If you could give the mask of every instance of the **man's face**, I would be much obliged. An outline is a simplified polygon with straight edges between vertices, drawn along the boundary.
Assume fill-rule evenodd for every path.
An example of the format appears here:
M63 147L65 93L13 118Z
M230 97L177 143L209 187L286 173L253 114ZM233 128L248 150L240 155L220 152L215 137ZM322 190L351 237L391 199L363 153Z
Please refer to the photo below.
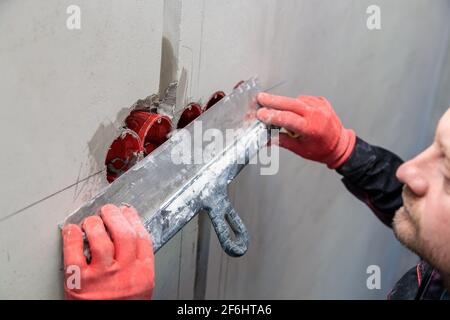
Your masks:
M443 272L450 273L450 108L439 121L434 141L428 148L413 159L400 166L397 171L397 178L405 184L403 191L403 206L395 213L393 228L398 239L406 246Z

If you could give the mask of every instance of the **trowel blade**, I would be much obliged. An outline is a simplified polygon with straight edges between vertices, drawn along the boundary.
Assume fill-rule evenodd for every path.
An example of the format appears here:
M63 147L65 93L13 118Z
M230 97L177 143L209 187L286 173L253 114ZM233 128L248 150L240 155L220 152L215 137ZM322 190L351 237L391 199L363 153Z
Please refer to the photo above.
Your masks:
M154 215L161 214L161 208L195 177L207 165L202 161L198 162L200 154L203 158L213 159L219 155L239 138L225 139L221 150L213 150L205 147L209 144L203 141L202 133L212 130L221 133L223 137L227 137L227 130L240 131L244 133L257 123L256 114L257 105L256 96L260 90L255 77L245 82L187 126L181 131L176 131L168 140L149 155L117 179L111 184L65 219L64 224L72 223L79 224L85 217L96 214L97 210L104 204L111 203L117 205L126 204L135 207L144 221L154 220ZM190 135L191 151L184 159L183 164L173 160L180 147L180 141L186 138L186 134ZM153 241L158 244L154 251L164 244L160 241ZM177 221L177 226L181 226L189 221ZM194 211L191 215L182 218L186 220L190 219L195 215Z

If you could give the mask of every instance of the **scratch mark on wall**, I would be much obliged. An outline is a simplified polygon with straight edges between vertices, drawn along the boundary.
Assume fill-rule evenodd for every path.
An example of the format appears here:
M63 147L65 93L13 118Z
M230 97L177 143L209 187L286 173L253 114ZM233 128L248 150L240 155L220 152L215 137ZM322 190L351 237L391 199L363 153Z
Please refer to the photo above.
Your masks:
M78 183L86 181L92 178L105 171L105 169L103 169L90 175L82 179L55 192L49 195L30 204L24 207L1 218L0 219L0 223L1 223L7 220L16 215L21 213L34 206L67 190L77 185Z
M179 258L178 256L179 261L178 265L178 269L177 294L177 300L180 299L180 294L181 276L181 270L182 254L183 250L180 250L179 253ZM183 239L183 232L184 231L180 232L180 247L182 247Z
M78 173L78 174L75 187L73 200L77 200L76 199L78 195L77 190L78 192L78 187L80 179L83 163L81 163L80 166Z
M106 185L105 177L101 175L96 176L92 182L91 179L87 180L79 179L82 175L82 168L84 167L87 174L94 171L97 172L101 172L102 169L98 168L93 162L92 156L90 154L88 162L82 162L80 166L80 171L75 184L75 188L74 192L73 201L77 200L81 197L82 201L86 201L89 199L98 191L98 187Z
M219 282L217 288L217 297L219 297L219 299L223 299L222 287L223 277L223 272L222 268L223 264L223 259L225 254L226 253L222 252L220 254L219 272Z
M192 97L192 87L193 79L192 81L193 75L193 74L194 56L192 48L188 46L183 45L182 48L186 49L190 52L191 58L191 65L189 70L190 76L189 75L190 79L188 84L189 90L189 97L186 98L191 99Z
M102 121L90 140L88 141L87 146L89 154L86 160L81 163L74 191L73 200L78 200L87 201L98 192L99 188L106 185L106 175L96 175L93 181L86 179L80 181L80 177L89 175L93 172L105 172L104 166L104 160L108 150L113 140L119 133L121 128L124 124L124 120L129 113L132 106L121 108L117 113L114 121L107 117Z
M197 96L200 86L200 79L201 69L202 59L203 43L204 28L205 12L205 0L203 0L202 4L201 17L201 26L200 33L199 52L199 56L197 76Z

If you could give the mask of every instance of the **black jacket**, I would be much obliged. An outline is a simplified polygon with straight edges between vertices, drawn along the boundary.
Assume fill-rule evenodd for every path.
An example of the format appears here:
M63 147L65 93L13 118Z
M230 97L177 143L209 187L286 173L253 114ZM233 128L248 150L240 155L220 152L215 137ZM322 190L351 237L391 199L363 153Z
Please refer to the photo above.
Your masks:
M337 172L343 176L342 180L347 189L359 199L368 205L369 207L386 226L391 227L393 218L395 213L402 205L402 184L396 179L396 170L403 162L398 156L382 148L370 145L361 139L357 138L355 149L347 162L337 169ZM408 271L397 283L388 295L388 299L449 299L449 294L444 285L439 272L422 259L416 266Z

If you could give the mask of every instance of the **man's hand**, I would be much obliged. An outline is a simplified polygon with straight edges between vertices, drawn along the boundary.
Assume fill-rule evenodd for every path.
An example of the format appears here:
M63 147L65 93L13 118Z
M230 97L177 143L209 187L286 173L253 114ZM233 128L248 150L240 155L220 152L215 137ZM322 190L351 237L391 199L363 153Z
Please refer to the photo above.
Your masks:
M297 138L292 137L285 133L280 133L279 140L271 142L281 146L307 159L327 164L328 168L335 169L342 165L350 156L356 143L356 137L354 131L343 127L340 121L329 102L324 97L306 96L300 96L296 99L280 96L276 96L265 93L260 93L257 98L262 107L257 112L257 117L262 121L266 123L282 127L297 135Z
M152 244L150 236L143 226L135 208L123 206L119 208L109 203L100 209L100 216L90 216L83 221L82 228L86 234L90 249L91 259L89 265L83 253L83 233L79 226L71 224L64 227L62 233L63 237L64 265L65 270L80 270L79 288L72 288L67 279L77 275L65 273L66 278L64 284L66 299L151 299L154 286L154 258Z

